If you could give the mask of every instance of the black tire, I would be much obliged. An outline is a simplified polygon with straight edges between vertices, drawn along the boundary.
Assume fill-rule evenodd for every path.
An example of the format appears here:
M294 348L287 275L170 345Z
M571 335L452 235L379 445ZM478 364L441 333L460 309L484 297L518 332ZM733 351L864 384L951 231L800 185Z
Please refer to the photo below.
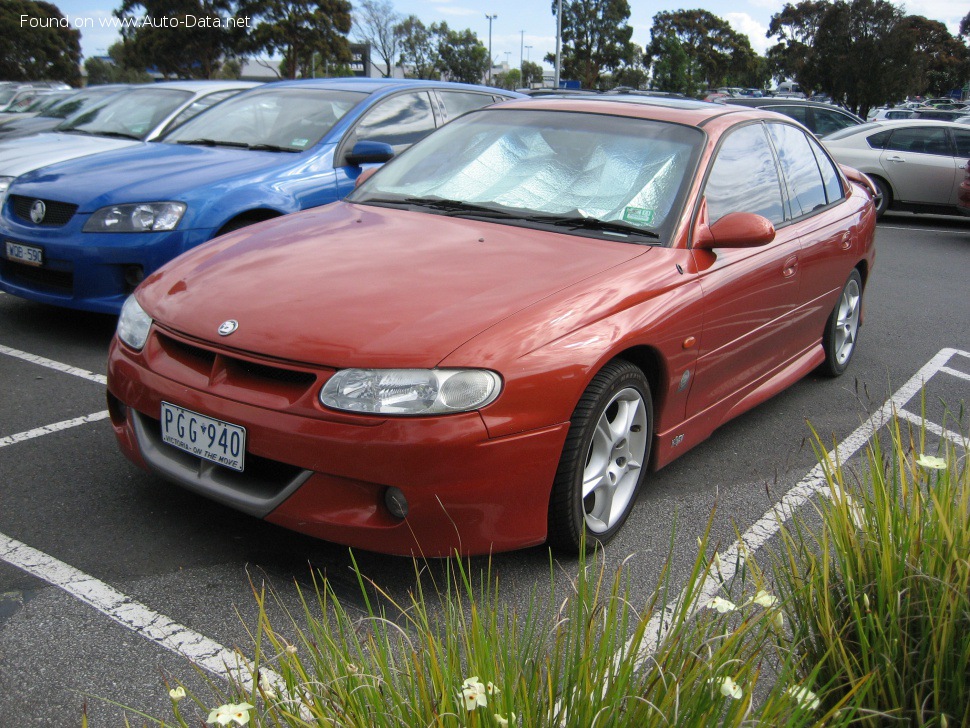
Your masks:
M863 290L861 277L857 269L853 269L826 324L823 340L823 346L826 358L820 370L825 374L832 377L840 376L848 367L857 346L859 332Z
M870 176L871 180L877 188L876 209L877 219L882 217L884 213L888 210L893 200L893 195L888 183L880 177L874 176Z
M652 400L649 385L641 369L627 360L615 359L604 366L587 387L573 413L551 494L548 517L548 541L552 548L577 555L584 546L589 550L608 541L619 531L632 509L639 489L644 479L650 455L653 423ZM586 473L595 485L584 499L583 493ZM614 499L619 499L614 510Z

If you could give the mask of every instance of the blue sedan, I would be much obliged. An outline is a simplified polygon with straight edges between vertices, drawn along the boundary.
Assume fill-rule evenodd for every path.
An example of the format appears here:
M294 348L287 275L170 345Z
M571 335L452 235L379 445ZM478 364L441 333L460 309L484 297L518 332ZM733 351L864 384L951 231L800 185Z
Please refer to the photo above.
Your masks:
M35 301L96 312L118 313L129 292L147 275L181 253L223 233L284 214L333 202L349 192L366 164L384 162L457 115L519 94L486 87L439 82L380 79L324 79L280 82L258 87L222 102L175 129L162 140L40 168L16 178L7 190L0 215L0 290Z

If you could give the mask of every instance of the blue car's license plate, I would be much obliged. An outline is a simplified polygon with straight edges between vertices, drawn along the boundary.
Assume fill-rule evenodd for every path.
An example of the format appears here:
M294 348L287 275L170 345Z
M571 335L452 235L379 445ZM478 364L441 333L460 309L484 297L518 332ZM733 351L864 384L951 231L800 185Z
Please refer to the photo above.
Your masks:
M7 259L30 265L39 266L43 265L43 251L41 248L24 244L9 240L5 240L5 252Z

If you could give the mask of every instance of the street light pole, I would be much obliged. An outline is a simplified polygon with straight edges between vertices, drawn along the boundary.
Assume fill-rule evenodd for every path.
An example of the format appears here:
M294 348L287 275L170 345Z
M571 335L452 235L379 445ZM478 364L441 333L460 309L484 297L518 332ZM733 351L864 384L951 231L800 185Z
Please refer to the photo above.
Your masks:
M520 73L522 73L524 68L524 30L520 30Z
M493 61L492 50L492 21L498 17L497 14L485 14L489 22L489 63L488 74L487 76L489 85L491 85Z
M554 81L554 88L558 89L560 87L561 73L561 46L562 24L562 0L558 0L557 5L557 24L556 47L556 57Z

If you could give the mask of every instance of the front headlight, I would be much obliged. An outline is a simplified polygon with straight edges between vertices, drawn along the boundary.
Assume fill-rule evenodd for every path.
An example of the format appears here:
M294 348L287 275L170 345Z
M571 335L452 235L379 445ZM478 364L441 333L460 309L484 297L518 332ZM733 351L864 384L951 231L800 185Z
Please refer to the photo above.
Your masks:
M83 227L83 232L115 232L119 233L169 231L177 226L185 211L186 204L178 202L158 202L154 203L143 203L115 205L102 208L93 213Z
M130 347L136 350L141 350L147 341L149 331L153 321L137 302L134 295L130 295L123 305L119 318L116 331L120 340Z
M472 411L491 403L501 391L501 378L494 372L486 370L412 369L347 369L338 372L325 384L320 393L320 401L325 407L354 412L389 415L430 415Z
M8 189L15 178L11 176L0 176L0 206L2 206L5 201Z

